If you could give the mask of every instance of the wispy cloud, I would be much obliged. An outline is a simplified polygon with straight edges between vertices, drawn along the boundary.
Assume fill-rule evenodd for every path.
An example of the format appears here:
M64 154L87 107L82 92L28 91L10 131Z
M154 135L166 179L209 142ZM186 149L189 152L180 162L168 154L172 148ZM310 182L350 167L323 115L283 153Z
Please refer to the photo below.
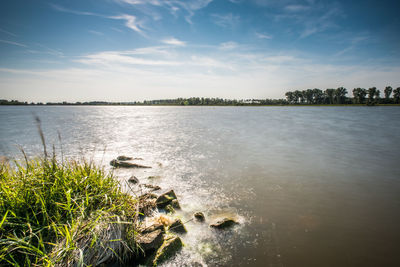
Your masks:
M102 36L104 35L104 33L97 31L93 30L89 30L88 32L95 35Z
M17 37L17 35L15 34L0 28L0 32L2 32L14 37Z
M50 48L42 44L36 43L34 44L33 45L33 49L26 50L26 52L33 54L44 54L62 58L63 56L64 58L64 53L58 50Z
M95 13L83 11L79 11L67 8L64 7L56 4L50 3L50 6L55 10L62 12L69 13L77 15L94 16L98 16L102 17L104 16Z
M236 42L230 41L228 42L221 43L219 48L223 50L230 50L234 49L238 47L238 44Z
M297 12L306 11L310 9L310 6L302 5L288 5L284 7L284 10L290 12Z
M270 39L274 38L270 35L269 34L256 32L256 34L255 32L257 38L264 39Z
M186 42L179 40L173 37L172 37L170 38L169 38L162 40L162 43L170 45L179 46L185 46L186 44Z
M143 35L144 35L143 28L143 22L139 21L138 20L135 16L127 14L124 14L113 16L106 15L94 13L93 12L79 11L70 9L60 6L61 5L50 4L53 8L54 9L61 12L69 13L77 15L90 16L94 16L108 19L121 20L125 21L125 26L134 31Z
M107 66L120 65L130 65L165 66L174 66L182 64L176 61L170 60L158 60L146 58L138 57L136 51L105 51L107 52L102 52L88 55L84 56L80 59L76 60L76 62L93 65L99 64Z
M322 32L327 31L325 30L330 29L338 27L338 26L335 21L338 17L343 17L343 14L340 8L332 8L321 16L319 16L315 18L305 18L304 21L304 30L300 33L300 38L305 38L311 35Z
M210 4L214 0L115 0L116 2L133 5L138 6L143 6L150 5L167 9L171 14L176 15L179 11L183 11L185 19L188 23L192 23L192 18L197 10L204 8ZM159 16L152 18L156 19L160 17ZM144 13L149 13L145 11ZM154 12L151 14L155 14Z
M229 13L224 15L218 14L212 14L211 16L215 24L221 27L227 28L230 27L232 28L236 26L240 21L240 17L239 15L235 15L231 13Z
M231 2L235 4L237 4L243 2L243 0L228 0Z
M342 56L342 55L347 53L355 49L359 43L363 42L367 42L370 38L370 36L365 34L363 34L354 37L350 39L350 43L348 46L341 50L334 54L336 55L333 56L337 57L338 56Z
M3 43L16 46L23 47L27 47L27 45L21 43L5 40L0 40L0 43Z
M125 26L138 33L143 34L142 25L142 23L138 21L136 17L132 15L124 14L123 15L115 16L108 17L108 18L120 20L124 20L125 22Z

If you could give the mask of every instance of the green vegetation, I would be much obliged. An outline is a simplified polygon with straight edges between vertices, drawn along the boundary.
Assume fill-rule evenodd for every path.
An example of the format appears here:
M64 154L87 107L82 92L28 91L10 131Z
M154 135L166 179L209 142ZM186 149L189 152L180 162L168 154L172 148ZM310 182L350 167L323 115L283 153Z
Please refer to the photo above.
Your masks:
M135 245L133 241L127 243L126 240L133 240L135 213L135 200L129 195L122 192L117 182L111 174L107 174L101 169L88 162L79 163L74 161L66 163L60 163L54 158L49 158L31 160L25 159L24 164L17 163L0 165L0 265L29 266L70 266L86 264L96 265L111 259L122 259L124 251L131 253Z
M368 105L385 104L400 104L400 87L393 90L391 86L387 86L384 90L384 98L380 98L380 91L376 87L372 87L367 90L363 88L355 88L352 90L353 98L346 96L348 92L346 88L342 87L335 89L326 89L324 92L320 89L310 89L299 91L301 90L290 91L285 94L288 104L308 104L327 105L334 104L338 105L345 104L364 104ZM393 98L390 97L393 91Z
M233 99L211 98L198 97L154 100L149 100L129 102L110 102L102 101L80 102L71 103L69 102L60 102L34 103L20 102L16 100L0 100L0 105L89 105L106 105L149 106L154 105L177 106L252 106L275 105L345 105L356 104L360 105L364 104L368 105L385 104L400 104L400 86L395 89L388 85L384 90L384 98L380 98L380 91L375 86L368 89L360 88L352 89L353 97L347 97L348 92L346 88L342 87L335 89L330 88L323 90L316 88L312 89L289 91L285 93L286 99L243 99L239 100ZM393 97L390 96L393 92Z

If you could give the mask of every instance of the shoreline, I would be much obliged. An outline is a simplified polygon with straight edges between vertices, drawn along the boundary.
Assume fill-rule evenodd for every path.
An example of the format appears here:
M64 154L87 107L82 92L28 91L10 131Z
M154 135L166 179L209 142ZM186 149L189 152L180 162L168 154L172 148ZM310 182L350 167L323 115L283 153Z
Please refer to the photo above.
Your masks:
M181 237L187 233L185 223L192 221L201 224L208 224L210 229L217 231L235 226L238 222L231 218L224 217L210 223L202 211L194 212L191 220L184 222L174 212L182 209L173 188L164 192L159 186L142 183L133 175L127 182L143 191L136 197L131 192L123 192L117 176L87 162L68 161L61 164L54 158L44 158L30 159L25 158L25 164L4 158L0 164L0 179L2 194L0 206L4 215L0 219L0 256L0 261L20 265L29 262L51 266L59 266L79 264L98 266L136 266L140 264L155 266L167 261L180 251L184 245ZM109 163L115 168L134 169L152 167L133 163L137 158L120 156ZM24 246L14 240L25 238L26 227L31 228L28 243ZM48 214L41 219L38 214ZM198 262L192 262L197 266L203 266ZM23 200L23 195L32 196ZM35 247L34 253L29 247ZM15 228L16 223L22 226ZM23 205L17 205L21 200ZM32 216L37 219L32 222ZM32 188L37 189L29 193ZM42 204L36 205L39 200Z

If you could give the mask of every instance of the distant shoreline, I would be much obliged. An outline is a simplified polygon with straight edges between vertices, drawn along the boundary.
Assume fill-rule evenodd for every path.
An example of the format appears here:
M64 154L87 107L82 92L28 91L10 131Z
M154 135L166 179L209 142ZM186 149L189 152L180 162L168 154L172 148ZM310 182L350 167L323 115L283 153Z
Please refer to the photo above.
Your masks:
M194 107L275 107L279 106L284 107L292 106L301 107L324 107L357 106L400 106L400 104L339 104L249 104L226 104L204 105L191 105L169 104L136 104L114 103L110 102L105 104L104 103L100 104L78 104L70 103L66 104L58 103L46 103L42 104L34 103L12 103L4 104L0 103L0 106L142 106L146 107L153 106L161 106L184 107L189 107L187 106Z

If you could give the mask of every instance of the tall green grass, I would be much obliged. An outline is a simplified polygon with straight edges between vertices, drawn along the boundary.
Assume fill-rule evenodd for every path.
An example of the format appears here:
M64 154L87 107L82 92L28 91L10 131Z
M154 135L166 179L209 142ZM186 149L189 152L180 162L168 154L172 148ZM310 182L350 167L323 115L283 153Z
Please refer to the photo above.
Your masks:
M126 233L134 231L133 224L135 217L135 200L129 195L122 192L118 183L111 174L107 174L104 170L91 163L71 161L66 163L60 163L54 158L44 158L27 160L23 163L17 162L0 166L0 265L29 266L56 266L73 265L84 266L92 264L97 264L110 258L105 256L113 253L112 257L121 257L122 245L126 251L131 249L135 244L125 243Z

